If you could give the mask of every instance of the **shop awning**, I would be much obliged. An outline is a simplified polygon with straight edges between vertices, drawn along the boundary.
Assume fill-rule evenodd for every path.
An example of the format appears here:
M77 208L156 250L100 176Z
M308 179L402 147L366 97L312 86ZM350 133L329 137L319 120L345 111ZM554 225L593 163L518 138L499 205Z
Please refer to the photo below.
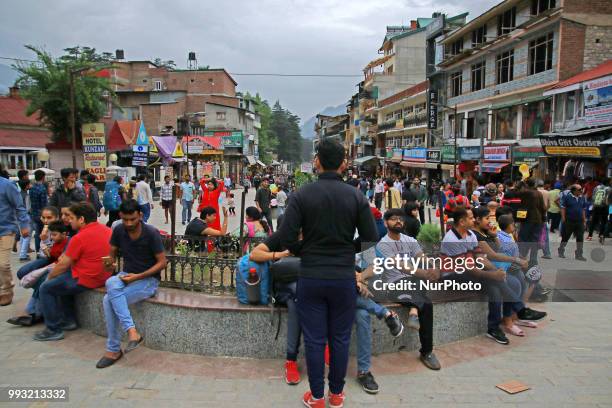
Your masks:
M256 164L262 167L267 167L265 163L264 163L259 160L258 161L257 159Z
M544 100L550 98L547 96L543 96L539 95L537 96L527 97L522 99L518 101L515 100L511 102L506 102L500 103L496 105L493 105L489 108L492 110L496 110L511 107L517 105L525 104L539 101Z
M378 158L375 156L365 156L363 157L357 158L353 160L353 164L358 165L362 165L367 162L371 160L375 160Z
M255 156L247 155L246 158L249 166L255 165L256 163L256 161L254 157Z
M612 138L608 138L610 139L606 139L605 141L601 142L601 145L612 145Z
M480 166L476 166L476 170L482 173L500 173L501 171L505 166L509 165L509 163L496 163L490 162L492 163L483 163L482 168L482 170L479 169Z

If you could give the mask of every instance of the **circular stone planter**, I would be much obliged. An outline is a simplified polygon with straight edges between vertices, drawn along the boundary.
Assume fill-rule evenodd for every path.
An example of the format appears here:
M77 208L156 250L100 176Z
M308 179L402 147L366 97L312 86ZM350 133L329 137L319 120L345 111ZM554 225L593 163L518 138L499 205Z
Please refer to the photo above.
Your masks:
M144 344L151 349L211 356L223 356L257 358L284 358L286 350L287 313L285 308L281 308L281 326L279 336L275 341L278 319L278 312L271 313L271 308L267 306L251 306L239 304L233 296L213 296L176 289L160 288L155 297L129 307L137 328L144 338ZM483 334L486 330L487 302L476 296L462 296L461 301L434 300L434 346L443 344ZM106 332L102 301L104 290L91 290L78 295L76 299L77 317L81 327L91 330L98 335L105 336ZM419 349L418 333L407 329L399 338L392 338L384 322L371 315L372 331L372 354ZM403 322L407 320L407 308L394 304L386 306L398 313ZM354 329L351 344L351 355L357 351Z

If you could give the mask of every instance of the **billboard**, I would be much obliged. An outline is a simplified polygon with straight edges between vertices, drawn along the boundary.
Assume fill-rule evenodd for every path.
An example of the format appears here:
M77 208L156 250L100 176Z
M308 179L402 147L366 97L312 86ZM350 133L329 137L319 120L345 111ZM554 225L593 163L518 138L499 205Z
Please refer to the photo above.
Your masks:
M86 123L82 125L82 135L84 163L84 167L91 174L95 175L97 181L101 182L106 181L106 169L107 165L106 156L106 143L105 132L103 123Z
M611 75L583 83L584 103L584 117L588 126L599 126L612 124L612 75Z

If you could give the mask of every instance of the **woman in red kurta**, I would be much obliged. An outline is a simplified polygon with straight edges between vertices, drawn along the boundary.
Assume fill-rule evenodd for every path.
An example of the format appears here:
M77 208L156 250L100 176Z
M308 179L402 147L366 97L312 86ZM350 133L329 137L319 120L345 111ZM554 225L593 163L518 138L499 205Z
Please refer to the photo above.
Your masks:
M224 189L224 184L222 181L218 181L213 178L207 179L203 178L200 182L200 187L202 192L200 196L200 203L198 208L198 212L202 211L202 209L209 206L214 208L217 212L217 217L214 223L208 226L219 231L221 228L221 220L219 208L219 198Z

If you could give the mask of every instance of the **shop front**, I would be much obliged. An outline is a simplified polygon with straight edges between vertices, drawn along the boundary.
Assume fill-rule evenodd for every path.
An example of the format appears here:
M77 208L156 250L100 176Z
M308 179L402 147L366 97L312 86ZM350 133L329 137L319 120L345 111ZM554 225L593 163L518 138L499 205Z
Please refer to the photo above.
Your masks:
M418 148L412 148L403 150L402 162L400 163L403 171L408 178L412 178L416 177L427 178L427 165L426 161L427 153L427 149L420 147Z
M387 148L387 157L385 163L385 173L384 173L386 177L397 175L398 176L402 176L402 172L400 164L403 158L403 149L399 148Z
M455 149L455 145L445 145L440 148L441 153L442 171L442 180L448 180L455 177L454 169L456 160Z
M511 155L512 159L512 164L511 175L515 178L520 176L518 169L522 164L528 165L532 176L541 179L546 179L545 174L545 154L541 146L513 146ZM543 163L540 163L541 159Z
M483 157L483 167L477 166L477 170L481 175L485 176L485 181L498 183L510 178L511 174L511 159L510 157L511 147L507 145L506 146L500 145L496 145L492 146L484 146Z
M555 175L557 179L563 179L568 181L574 179L584 179L588 177L606 177L610 160L604 151L605 146L601 144L612 136L612 126L578 131L541 134L540 141L547 158L547 174Z

